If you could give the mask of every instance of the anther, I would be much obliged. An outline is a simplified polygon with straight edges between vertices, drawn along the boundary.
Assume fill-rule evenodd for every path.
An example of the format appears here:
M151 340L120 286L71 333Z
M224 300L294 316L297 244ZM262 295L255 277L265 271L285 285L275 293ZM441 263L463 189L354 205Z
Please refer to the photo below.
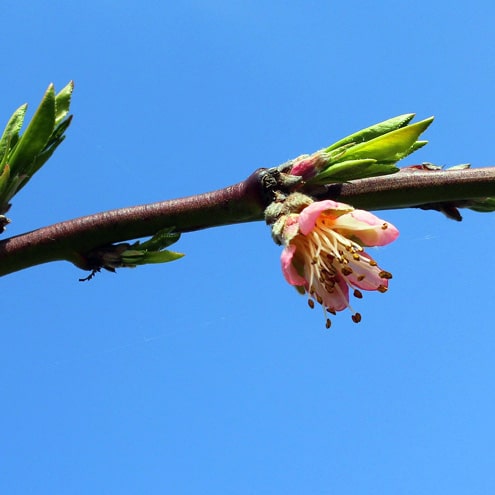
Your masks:
M315 309L314 308L315 305L313 300L312 299L308 299L308 305L311 309Z
M331 323L330 319L327 318L326 321L326 325L325 323L326 329L329 329L331 327Z
M388 288L387 287L383 285L379 285L376 290L381 293L383 293L387 292Z
M354 289L354 296L359 299L361 299L363 297L362 293L358 289Z
M347 276L352 274L353 272L353 270L348 266L346 265L342 267L341 272L344 276Z
M360 322L362 318L360 313L356 313L352 315L352 318L353 322L358 323Z
M379 273L379 277L383 279L387 279L388 280L392 278L392 274L391 273L384 270L383 270Z

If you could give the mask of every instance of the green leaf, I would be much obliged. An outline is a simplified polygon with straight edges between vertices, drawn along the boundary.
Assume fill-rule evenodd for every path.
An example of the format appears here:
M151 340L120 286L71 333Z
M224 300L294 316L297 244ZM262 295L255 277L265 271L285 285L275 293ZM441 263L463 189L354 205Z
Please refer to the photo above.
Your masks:
M154 263L152 264L174 261L183 257L184 257L184 253L173 252L175 251L163 250L165 251L154 252L146 252L142 260L142 264L149 264Z
M43 166L46 161L51 157L53 153L65 138L64 132L69 126L72 120L72 115L65 120L60 123L55 129L53 133L42 152L38 154L32 164L30 171L30 177Z
M361 160L349 160L335 164L329 167L323 172L318 175L310 182L316 184L327 184L335 182L343 182L358 179L390 174L397 172L400 169L393 164L387 163L381 163L373 159L363 159Z
M55 123L55 96L53 84L50 84L43 98L41 103L24 133L17 144L9 160L12 171L18 175L25 174L30 175L31 165L37 156L45 147L53 131Z
M482 198L471 200L468 208L475 211L480 212L495 212L495 198L491 197Z
M409 114L405 114L383 121L361 130L344 138L328 147L325 151L330 151L345 145L365 142L405 126L414 118L415 114L411 113Z
M175 228L171 227L172 228L166 228L159 231L150 239L143 243L138 242L133 245L133 247L138 248L142 250L154 251L158 251L167 247L177 242L180 238L180 233L174 232Z
M340 159L350 160L372 158L381 161L396 162L411 152L411 148L416 142L419 136L433 121L433 116L415 124L397 129L360 144L357 144L346 151Z
M6 164L3 169L2 173L0 175L0 196L1 198L3 192L6 190L10 176L10 168L8 164Z
M121 255L121 260L124 266L134 266L138 265L163 263L173 261L182 258L184 254L167 250L161 251L151 251L130 249L125 251Z
M423 147L427 144L428 144L428 141L424 140L418 140L417 142L412 145L410 149L400 158L401 160L407 156L413 153L419 149Z
M0 198L6 198L0 205L0 213L3 213L8 210L10 206L8 202L24 184L27 180L27 175L13 175L11 169L10 176L8 182L4 188Z
M56 110L55 117L55 124L58 125L68 114L70 106L72 93L74 88L74 84L72 80L55 96L55 106Z
M0 162L1 166L5 165L8 152L16 143L18 139L20 130L24 120L27 108L27 104L24 104L17 109L12 115L9 120L0 139Z

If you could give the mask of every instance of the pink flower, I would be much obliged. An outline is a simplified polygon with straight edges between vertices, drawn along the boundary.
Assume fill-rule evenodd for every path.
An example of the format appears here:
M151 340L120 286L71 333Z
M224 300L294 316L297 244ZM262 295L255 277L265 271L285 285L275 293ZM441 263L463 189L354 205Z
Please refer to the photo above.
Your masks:
M361 315L353 311L349 302L349 288L353 289L355 298L362 298L361 290L386 292L391 274L379 268L376 262L363 250L363 246L383 246L396 239L399 233L394 226L381 220L371 213L361 210L356 210L351 206L330 200L311 203L298 214L291 214L285 218L282 237L285 247L281 259L283 273L289 284L299 287L309 295L309 306L314 307L315 300L327 311L333 314L346 308L354 312L352 319L356 322L361 321ZM327 318L327 329L331 321Z

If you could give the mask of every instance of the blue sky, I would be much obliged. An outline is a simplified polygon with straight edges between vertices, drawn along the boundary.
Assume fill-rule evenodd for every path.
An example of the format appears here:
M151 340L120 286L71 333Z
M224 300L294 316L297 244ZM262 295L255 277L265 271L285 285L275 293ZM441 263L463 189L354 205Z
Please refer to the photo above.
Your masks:
M379 212L402 231L398 241L371 253L394 276L387 294L367 294L356 305L364 320L356 326L345 312L334 318L331 332L324 329L324 317L286 284L279 269L280 250L262 223L226 227L184 235L175 247L187 256L171 264L100 274L89 284L76 281L84 273L65 262L44 265L3 278L2 346L0 351L1 437L0 491L11 494L96 493L143 494L343 494L492 493L495 488L494 365L495 341L491 307L495 271L491 258L495 216L465 212L463 223L450 222L436 212L408 210ZM73 78L76 84L73 102L74 121L65 142L36 178L14 199L8 236L77 216L208 191L240 181L258 167L276 165L299 154L314 151L367 125L408 111L437 118L425 136L431 143L403 164L427 161L442 165L470 162L475 166L493 166L495 61L493 56L495 7L492 2L376 2L146 1L29 2L5 0L2 6L3 69L1 80L0 116L5 122L14 108L27 101L33 111L50 81L60 88Z

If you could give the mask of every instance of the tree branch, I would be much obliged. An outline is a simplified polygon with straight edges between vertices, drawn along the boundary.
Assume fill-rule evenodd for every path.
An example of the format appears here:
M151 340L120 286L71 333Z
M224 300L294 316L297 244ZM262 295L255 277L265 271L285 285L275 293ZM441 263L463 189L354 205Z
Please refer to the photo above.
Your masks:
M39 264L59 260L67 260L84 269L93 269L85 255L96 248L111 244L153 235L163 228L174 227L177 232L185 232L224 225L262 220L264 211L270 200L266 193L263 180L265 169L260 169L244 181L220 190L194 196L145 205L113 210L59 223L0 241L0 276ZM318 199L328 198L351 204L356 207L370 210L412 207L435 203L461 202L470 199L495 196L495 166L481 169L428 171L404 169L396 174L352 181L348 183L325 186L314 193Z
M320 199L329 198L352 204L354 207L369 210L377 210L416 207L426 204L464 201L471 199L495 196L495 167L458 170L419 170L408 168L402 169L396 174L357 180L343 184L334 184L327 186L325 192L316 196Z
M154 235L158 230L173 226L177 232L184 232L236 223L255 221L263 218L264 204L261 185L256 172L243 182L215 191L194 196L143 205L112 210L66 221L0 241L0 276L40 264L60 260L68 260L83 269L93 269L84 255L99 247L111 244Z

